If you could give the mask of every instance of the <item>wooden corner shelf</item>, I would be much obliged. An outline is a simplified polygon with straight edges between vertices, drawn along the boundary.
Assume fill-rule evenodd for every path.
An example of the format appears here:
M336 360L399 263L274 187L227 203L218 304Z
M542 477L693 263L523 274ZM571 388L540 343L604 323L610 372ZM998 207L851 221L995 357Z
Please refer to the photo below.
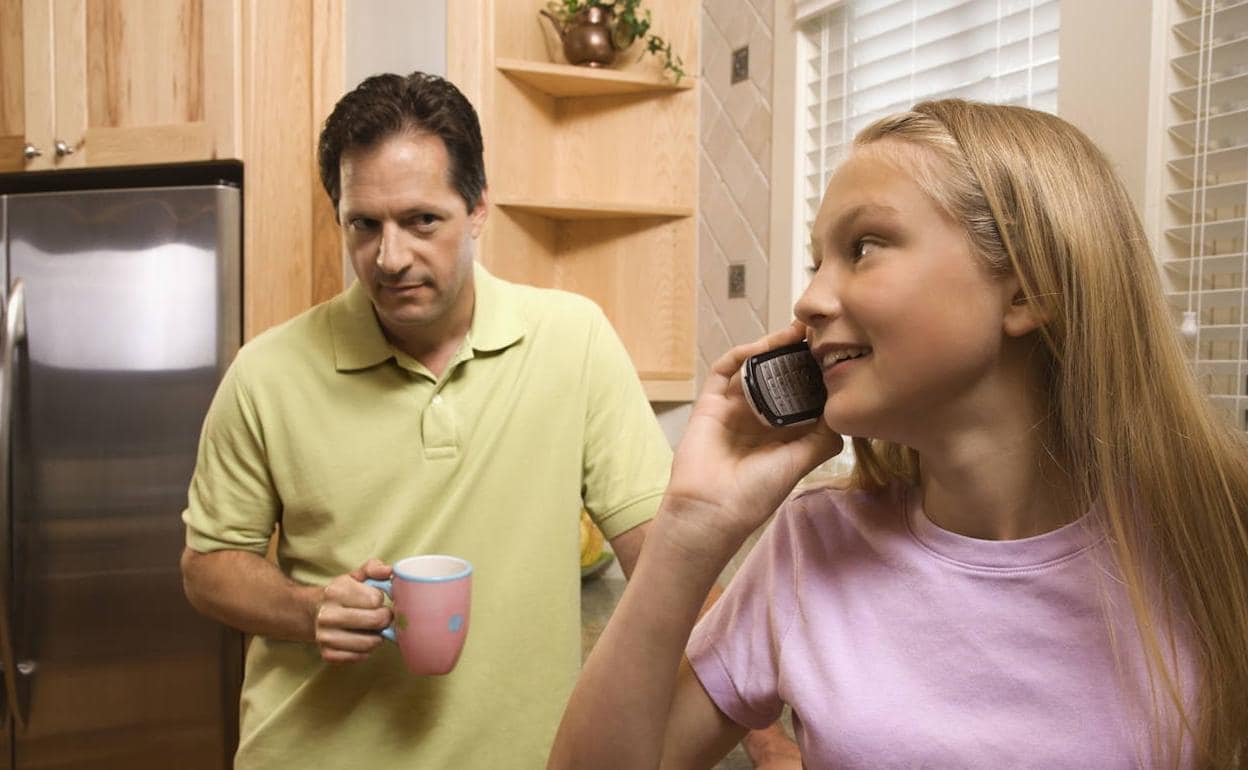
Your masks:
M665 380L645 379L643 376L642 383L649 402L684 402L693 401L696 396L694 379L674 380Z
M693 207L600 201L571 201L551 199L525 198L508 196L497 199L494 203L502 208L513 209L560 221L654 218L680 218L691 217L695 213Z
M700 78L685 75L678 84L666 75L659 59L634 51L614 68L594 68L553 61L558 43L531 0L491 0L485 3L448 2L448 75L470 95L479 110L495 215L489 217L477 249L481 262L502 279L577 293L598 304L628 353L649 398L655 402L687 402L695 397L697 334L697 271ZM683 0L647 0L663 38L687 61L700 62L701 5Z
M495 66L498 70L547 94L558 98L671 92L688 90L694 86L693 78L687 75L678 83L624 71L512 59L501 58L496 60Z

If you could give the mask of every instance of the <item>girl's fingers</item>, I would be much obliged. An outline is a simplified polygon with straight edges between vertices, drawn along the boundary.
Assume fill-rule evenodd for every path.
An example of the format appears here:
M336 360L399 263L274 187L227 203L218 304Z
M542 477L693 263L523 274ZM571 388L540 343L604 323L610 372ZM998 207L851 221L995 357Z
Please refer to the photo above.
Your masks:
M712 371L726 380L731 380L748 357L785 345L801 341L805 334L805 326L795 320L789 327L773 332L754 342L732 348L712 364Z

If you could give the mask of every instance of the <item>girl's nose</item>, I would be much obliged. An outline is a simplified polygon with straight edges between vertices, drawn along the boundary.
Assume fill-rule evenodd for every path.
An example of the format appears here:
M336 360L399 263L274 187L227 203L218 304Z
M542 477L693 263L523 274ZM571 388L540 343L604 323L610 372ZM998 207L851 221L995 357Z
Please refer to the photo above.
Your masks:
M825 324L841 315L841 307L833 267L829 265L822 265L815 272L806 288L795 304L794 311L796 318L809 327Z

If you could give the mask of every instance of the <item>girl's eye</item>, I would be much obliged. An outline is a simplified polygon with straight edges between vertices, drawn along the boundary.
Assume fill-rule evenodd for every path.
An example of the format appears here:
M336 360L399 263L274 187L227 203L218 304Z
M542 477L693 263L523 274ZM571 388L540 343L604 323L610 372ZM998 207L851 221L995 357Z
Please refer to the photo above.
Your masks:
M864 239L859 239L854 242L852 252L852 261L856 262L859 261L868 255L878 247L878 244L873 241Z

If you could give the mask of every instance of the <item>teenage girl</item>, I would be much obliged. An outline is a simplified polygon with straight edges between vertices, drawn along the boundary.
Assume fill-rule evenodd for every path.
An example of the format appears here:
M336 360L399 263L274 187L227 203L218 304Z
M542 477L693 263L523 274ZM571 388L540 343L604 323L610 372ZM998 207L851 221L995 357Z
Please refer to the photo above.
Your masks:
M942 99L866 127L830 182L812 233L815 276L796 306L794 326L729 352L713 365L676 455L667 493L626 593L588 661L566 711L550 761L551 768L710 768L751 728L768 724L789 704L804 762L809 768L1234 768L1248 764L1248 451L1243 434L1212 412L1191 374L1141 224L1106 159L1083 134L1055 116L1020 108ZM805 338L821 364L828 395L822 418L810 427L764 428L743 400L738 371L746 356ZM785 500L802 477L841 449L839 434L852 435L858 465L847 488L809 491ZM732 554L780 507L723 598L694 629L701 600Z

